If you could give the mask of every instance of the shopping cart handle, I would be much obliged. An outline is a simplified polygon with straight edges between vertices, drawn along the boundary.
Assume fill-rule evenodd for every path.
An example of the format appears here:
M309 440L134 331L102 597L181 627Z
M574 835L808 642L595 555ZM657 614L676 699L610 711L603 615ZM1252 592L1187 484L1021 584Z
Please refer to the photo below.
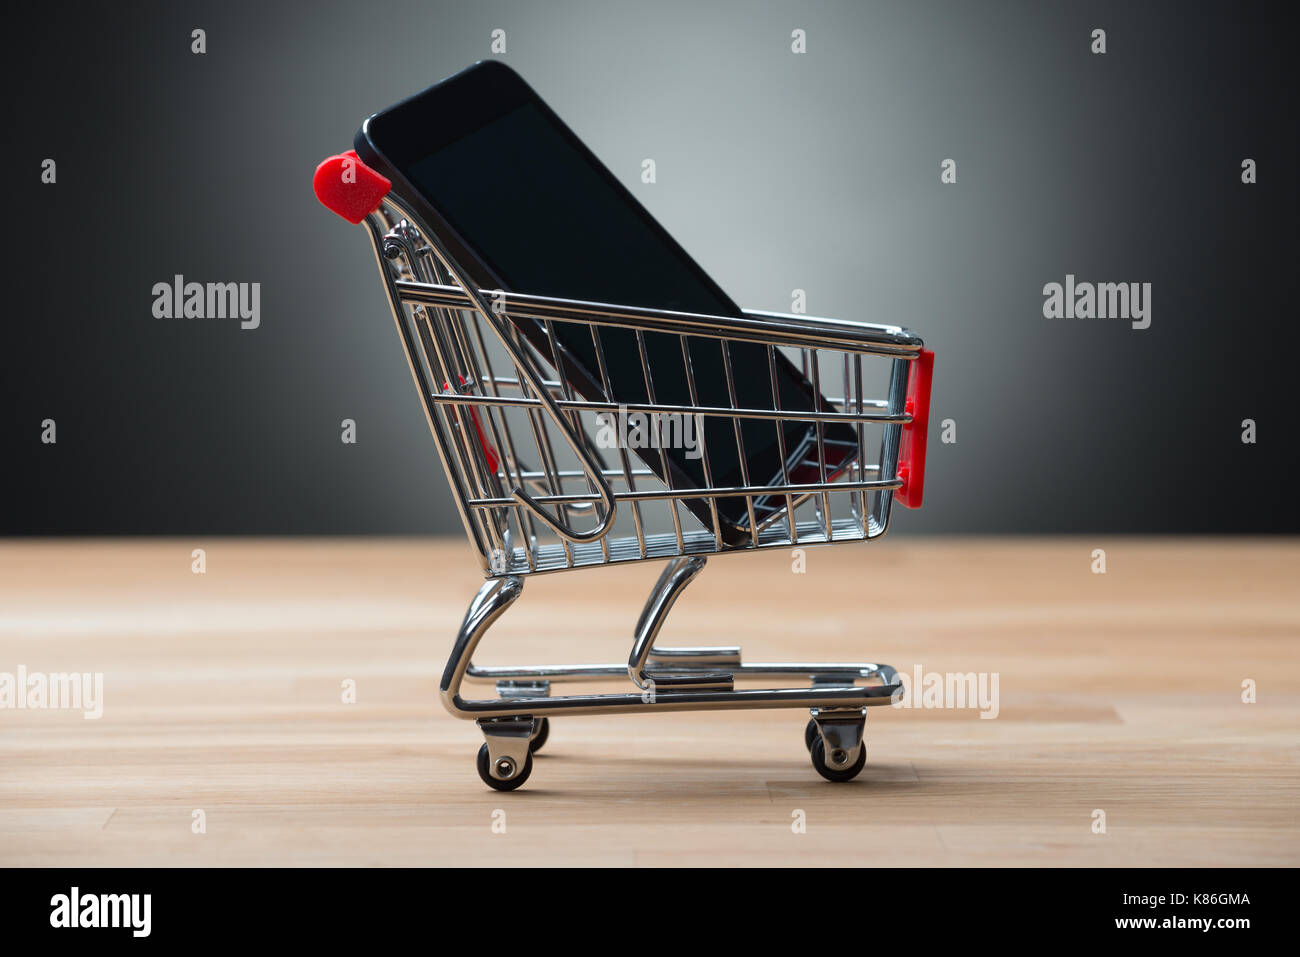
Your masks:
M510 496L563 538L575 543L587 543L604 537L612 526L616 511L616 499L598 464L577 437L528 356L518 350L511 336L502 329L503 322L487 302L483 292L469 286L460 274L452 258L436 235L430 234L421 227L426 242L435 256L449 272L455 284L465 291L471 307L494 328L520 372L521 379L535 393L575 454L604 507L604 516L594 527L585 531L574 530L565 522L552 516L531 496L520 487L513 488ZM359 224L380 207L391 191L391 181L362 162L354 150L325 158L318 166L313 177L314 192L322 204L352 224ZM487 440L476 412L471 409L471 415L489 468L494 472L500 463L499 455ZM400 314L403 301L392 278L387 276L391 308ZM410 220L418 219L396 195L387 201ZM450 391L450 382L443 386Z
M354 225L361 223L364 218L378 208L391 188L391 181L363 163L353 149L343 153L328 157L317 166L313 180L315 195L323 205Z
M895 494L895 500L907 508L920 508L923 500L927 439L934 354L932 350L922 349L911 367L904 410L913 420L904 425L900 442L898 476L902 484Z

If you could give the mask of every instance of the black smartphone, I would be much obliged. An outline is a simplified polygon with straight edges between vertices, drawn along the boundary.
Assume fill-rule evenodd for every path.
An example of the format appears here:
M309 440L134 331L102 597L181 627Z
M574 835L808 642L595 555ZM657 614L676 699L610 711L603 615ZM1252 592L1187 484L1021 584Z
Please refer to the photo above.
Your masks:
M738 317L742 311L518 75L499 61L482 61L365 120L354 141L361 160L386 176L480 287L552 297ZM731 407L722 350L729 350L738 407L817 411L818 395L802 372L777 351L774 398L765 345L687 337L698 402L692 403L680 336L645 332L644 345L657 403ZM590 330L575 323L553 323L564 373L585 399L623 404L646 403L649 397L635 331L604 326L600 332L610 393L606 395ZM750 485L806 484L821 481L815 424L807 422L740 419L740 430ZM716 498L720 533L727 545L741 545L785 508L784 495L757 496L752 524L744 496ZM715 488L744 485L734 420L708 416L702 434ZM701 454L688 448L633 449L644 464L676 489L708 488ZM850 465L858 454L857 431L843 423L825 423L822 436L828 479ZM533 320L516 320L517 326L545 358L553 354L544 326ZM708 499L687 499L682 503L710 530L714 527Z

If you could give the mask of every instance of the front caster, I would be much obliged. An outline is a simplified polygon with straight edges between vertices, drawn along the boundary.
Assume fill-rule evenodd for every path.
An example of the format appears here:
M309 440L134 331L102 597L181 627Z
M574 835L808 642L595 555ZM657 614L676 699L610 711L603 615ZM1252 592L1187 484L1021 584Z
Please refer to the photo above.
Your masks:
M512 791L521 786L530 776L532 769L532 757L530 752L520 768L513 757L503 756L498 758L495 764L491 764L489 745L485 742L478 753L476 764L479 776L488 786L500 791Z
M859 747L857 760L843 767L834 767L827 763L825 744L820 734L814 739L811 750L811 760L814 767L823 778L833 782L846 782L855 778L863 769L866 759L866 750L865 745Z
M529 749L530 753L534 753L540 750L548 740L549 736L549 718L543 717L537 721L537 729L530 739L529 744Z
M805 740L808 745L813 766L822 777L832 782L846 782L856 777L865 765L866 753L864 738L866 707L854 709L812 709L812 718L805 732Z

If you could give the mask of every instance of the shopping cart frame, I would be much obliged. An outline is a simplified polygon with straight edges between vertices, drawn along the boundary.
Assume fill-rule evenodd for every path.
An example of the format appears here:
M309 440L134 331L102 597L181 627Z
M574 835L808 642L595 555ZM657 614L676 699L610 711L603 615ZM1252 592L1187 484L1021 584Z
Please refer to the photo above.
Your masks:
M441 703L456 718L475 720L486 739L478 754L479 777L496 790L514 790L530 776L533 754L549 736L549 717L736 709L809 708L804 740L817 771L828 780L849 781L863 768L865 708L890 703L901 688L895 669L881 663L743 663L740 646L668 647L655 644L670 611L711 555L871 540L886 533L894 497L910 508L922 504L932 355L918 336L901 327L746 310L741 317L705 315L478 289L439 235L390 189L390 183L350 152L327 158L316 171L315 189L323 204L351 222L365 224L398 333L465 529L486 578L464 616L440 683ZM505 667L473 665L474 654L491 626L518 599L529 574L668 559L638 619L627 663ZM744 481L741 486L713 487L707 448L701 449L709 488L680 488L648 469L633 469L626 449L618 449L621 468L609 468L581 426L580 416L637 413L690 417L701 429L706 415L732 420L742 461L741 419L789 420L815 421L821 482L786 483L775 486ZM558 352L544 355L513 324L521 318L540 322L555 347L554 323L588 324L604 371L601 330L610 327L635 330L650 401L636 407L582 398L559 371ZM765 344L775 389L775 350L797 350L819 397L825 352L843 355L844 395L812 413L739 407L729 355L732 341ZM643 336L655 333L679 335L692 398L697 394L686 337L718 340L725 359L730 407L656 404ZM712 529L683 529L681 500L745 497L751 538L742 548L724 546L715 503ZM829 476L823 434L829 421L842 421L858 429L858 457L845 475ZM890 362L887 398L866 400L861 379L864 356ZM508 419L511 410L526 417L543 467L524 467ZM631 680L631 692L550 695L552 683ZM672 514L672 531L647 534L641 511L651 503L666 503ZM805 687L736 688L736 680L802 679ZM497 376L488 354L490 340L513 364L514 376ZM620 503L634 514L635 536L613 534ZM881 431L879 462L866 464L868 425ZM465 698L465 682L495 684L496 698ZM786 505L760 523L754 503L782 496ZM850 516L835 519L831 497L848 496ZM562 442L579 468L562 468L555 447ZM577 530L573 515L594 517L595 525ZM811 503L816 518L800 522L797 510ZM556 542L540 545L538 532L549 532ZM566 484L585 484L586 491L567 491Z

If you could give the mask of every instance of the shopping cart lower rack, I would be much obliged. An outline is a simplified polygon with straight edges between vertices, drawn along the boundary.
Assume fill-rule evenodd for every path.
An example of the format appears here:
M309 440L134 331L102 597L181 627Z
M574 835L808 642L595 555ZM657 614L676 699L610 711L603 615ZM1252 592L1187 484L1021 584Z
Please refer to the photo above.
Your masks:
M867 707L887 704L901 687L894 669L884 664L754 664L742 662L740 647L665 647L655 643L671 608L711 555L869 540L885 533L893 501L919 508L923 489L932 354L917 336L899 327L749 311L741 317L702 315L481 290L433 232L389 188L389 182L349 152L328 158L316 171L315 192L327 207L368 229L391 310L463 523L487 579L469 606L441 680L441 700L452 716L475 720L486 739L476 761L481 780L497 790L513 790L528 780L534 753L549 736L549 718L567 715L807 707L806 744L817 772L833 782L854 779L865 763L864 728ZM488 628L517 600L529 575L652 560L667 560L637 622L627 664L482 667L471 661ZM742 420L815 422L817 439L810 461L821 481L770 485L713 486L703 422L716 416L731 423L740 446ZM552 330L563 322L588 328L604 374L604 336L610 328L634 330L650 401L632 407L584 398L562 371ZM594 425L634 413L683 417L696 425L708 487L673 488L672 471L636 467L626 448L602 449L589 436ZM644 336L679 335L691 397L697 394L686 338L715 339L723 353L730 406L656 404ZM762 344L767 358L773 383L771 408L740 408L728 349L740 342ZM830 407L799 413L781 411L774 380L778 352L796 363ZM834 421L856 429L858 456L850 467L829 475L822 428ZM724 543L716 502L743 497L754 532L741 548ZM624 693L550 695L552 683L627 678L633 687ZM551 343L550 355L519 333L515 320L540 322ZM736 688L738 679L801 679L802 687ZM704 526L682 503L686 498L712 502L712 528ZM496 698L463 698L464 681L496 683ZM762 522L755 517L755 501L785 501ZM879 451L876 463L865 462L869 437Z

